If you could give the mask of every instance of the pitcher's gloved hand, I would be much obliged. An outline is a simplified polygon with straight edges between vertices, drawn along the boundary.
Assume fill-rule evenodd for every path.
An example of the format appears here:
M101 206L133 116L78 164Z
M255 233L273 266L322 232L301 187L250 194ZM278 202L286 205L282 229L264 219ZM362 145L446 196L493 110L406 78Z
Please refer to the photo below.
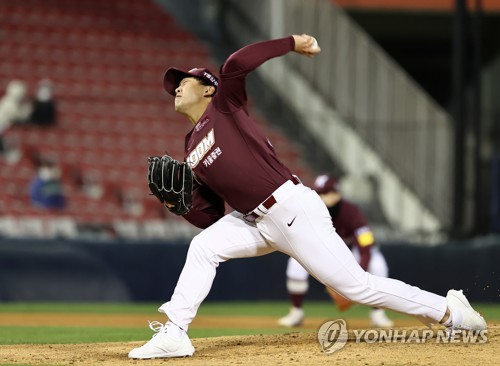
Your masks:
M193 173L191 167L185 162L181 163L168 155L160 157L151 157L148 159L149 163L148 174L148 184L151 191L169 211L177 215L183 215L190 211L192 204L193 178Z

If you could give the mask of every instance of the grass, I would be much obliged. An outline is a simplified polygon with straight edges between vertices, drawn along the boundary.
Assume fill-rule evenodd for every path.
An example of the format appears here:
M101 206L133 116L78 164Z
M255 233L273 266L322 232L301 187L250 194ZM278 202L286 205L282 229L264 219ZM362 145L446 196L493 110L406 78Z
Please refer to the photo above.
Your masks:
M77 313L92 314L147 314L158 315L157 309L160 304L154 303L132 303L128 304L102 303L90 303L86 304L78 303L0 303L0 314L5 313L22 313L27 314L44 313L79 314ZM281 301L275 302L209 302L203 303L199 310L198 314L203 315L222 316L226 315L237 316L272 316L276 317L281 316L287 311L290 306L288 302ZM327 316L338 316L346 314L355 317L359 316L363 317L367 315L369 309L359 306L355 306L345 313L338 312L331 302L313 301L309 301L304 304L305 311L309 314L322 317Z
M85 343L116 342L121 342L144 341L150 339L152 332L149 328L120 328L98 327L20 327L5 326L0 328L0 345L27 344L62 344ZM290 331L282 328L264 329L257 328L253 329L227 328L198 329L194 328L189 331L190 338L204 338L222 336L240 335L271 334L289 333Z
M2 326L0 329L0 344L41 344L64 343L85 343L108 342L114 342L133 341L139 339L145 339L152 334L145 329L131 328L91 327L59 327L46 326L42 327L24 326Z
M148 327L141 328L125 327L94 327L30 326L0 326L0 344L36 344L69 343L120 342L146 340L152 335ZM151 315L151 319L160 319L159 314L156 310L159 304L134 303L128 304L99 304L91 303L87 304L35 303L6 303L0 305L0 314L16 313L26 314L41 313L128 314L144 314ZM198 315L226 316L268 316L277 318L285 314L289 307L289 302L206 302L200 308ZM341 313L329 302L317 302L309 301L304 306L307 315L332 319L345 318L364 318L368 316L369 308L361 306L354 306L346 312ZM190 329L190 338L238 335L289 333L289 329L279 328L259 329L237 328L203 329L194 327ZM489 322L500 321L500 303L495 304L476 304L475 308L484 315ZM408 316L388 311L389 316L395 319L409 318Z
M156 310L159 304L139 303L37 303L17 303L6 303L0 304L0 313L66 313L107 314L146 314Z

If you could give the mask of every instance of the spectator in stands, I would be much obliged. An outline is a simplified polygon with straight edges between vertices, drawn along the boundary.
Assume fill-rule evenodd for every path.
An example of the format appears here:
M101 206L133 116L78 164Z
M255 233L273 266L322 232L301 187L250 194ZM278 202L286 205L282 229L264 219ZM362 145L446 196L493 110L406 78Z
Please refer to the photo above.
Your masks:
M7 86L5 94L0 101L0 155L6 155L10 148L5 138L8 130L13 124L26 122L31 114L32 108L31 102L27 99L27 88L25 83L20 80L11 80Z
M104 188L103 186L100 172L96 170L93 170L82 176L81 188L82 190L88 198L94 200L98 200L102 198L104 194Z
M48 79L42 79L38 84L37 91L34 98L32 112L30 118L30 122L33 124L43 126L48 126L52 125L56 123L56 103L53 96L53 91L52 82Z
M128 215L138 217L144 215L144 208L142 200L143 194L140 190L134 188L123 190L122 202L122 206L125 211Z
M66 197L65 197L60 179L60 171L54 162L55 161L45 158L40 161L36 176L30 186L30 195L33 205L40 208L51 209L62 209L66 207Z

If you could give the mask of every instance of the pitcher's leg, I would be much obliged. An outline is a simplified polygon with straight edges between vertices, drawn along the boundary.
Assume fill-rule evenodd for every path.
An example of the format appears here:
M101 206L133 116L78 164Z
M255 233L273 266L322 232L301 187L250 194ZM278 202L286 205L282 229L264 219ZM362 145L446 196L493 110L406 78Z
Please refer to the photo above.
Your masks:
M447 307L445 298L393 279L376 277L362 270L350 251L331 225L331 219L324 204L316 193L304 187L296 186L302 193L294 195L294 199L281 202L274 206L262 220L257 224L264 236L272 239L276 248L294 257L308 272L322 283L330 287L352 301L367 305L388 308L403 313L415 316L428 323L437 323L444 317ZM289 227L286 223L295 218L294 224Z
M276 250L268 245L255 227L248 224L241 218L241 214L235 212L226 216L196 236L191 242L184 267L179 278L171 300L160 307L158 311L166 313L170 321L174 323L179 327L187 331L189 325L195 316L201 303L209 293L216 274L216 269L220 263L233 258L254 257L270 253Z
M355 302L375 307L386 308L417 317L426 323L437 323L443 318L447 307L445 298L409 285L399 280L375 276L362 270L339 236L335 233L330 236L329 242L334 244L335 251L325 249L321 261L315 260L309 256L307 251L297 251L297 258L301 258L310 269L310 273L326 285L334 289L345 297ZM332 245L318 237L325 246ZM336 270L331 271L332 267Z

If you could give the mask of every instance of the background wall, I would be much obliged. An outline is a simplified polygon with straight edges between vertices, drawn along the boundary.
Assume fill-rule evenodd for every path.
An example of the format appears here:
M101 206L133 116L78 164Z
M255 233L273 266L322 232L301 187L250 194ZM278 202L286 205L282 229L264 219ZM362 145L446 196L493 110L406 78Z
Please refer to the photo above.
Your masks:
M0 301L148 301L163 302L170 298L183 265L188 246L186 241L159 242L123 241L107 241L103 242L48 240L1 240L0 245ZM406 243L395 243L384 245L382 249L390 267L390 276L439 294L445 294L449 288L463 288L471 301L500 301L500 273L497 262L500 257L500 237L491 237L478 240L431 247L413 246ZM220 265L214 285L207 300L283 300L287 298L285 283L286 256L280 253L274 253L263 257L233 260ZM322 285L311 279L311 288L307 298L322 300L328 299Z

